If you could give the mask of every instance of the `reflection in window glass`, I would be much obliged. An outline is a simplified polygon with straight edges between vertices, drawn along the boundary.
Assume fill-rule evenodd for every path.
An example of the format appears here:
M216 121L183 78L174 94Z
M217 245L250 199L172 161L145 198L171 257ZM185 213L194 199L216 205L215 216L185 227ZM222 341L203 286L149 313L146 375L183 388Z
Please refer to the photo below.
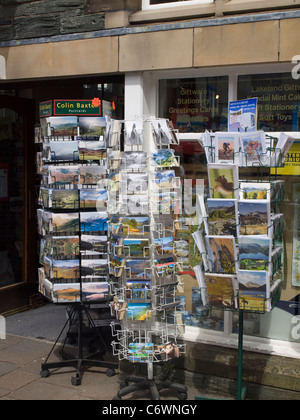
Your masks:
M258 97L258 128L268 132L293 131L300 131L300 80L293 79L291 73L281 73L279 74L273 74L253 75L239 76L238 85L238 99L243 99L251 97Z
M167 118L172 121L175 128L182 132L203 132L207 130L227 131L228 107L228 76L225 77L210 77L187 79L161 80L159 86L159 116L162 118Z

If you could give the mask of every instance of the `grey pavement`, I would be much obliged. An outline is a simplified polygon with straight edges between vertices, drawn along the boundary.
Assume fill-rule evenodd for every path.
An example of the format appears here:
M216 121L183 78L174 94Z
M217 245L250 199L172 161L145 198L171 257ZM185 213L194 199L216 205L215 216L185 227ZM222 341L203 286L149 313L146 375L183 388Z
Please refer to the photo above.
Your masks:
M46 361L57 337L66 321L66 309L52 304L11 316L6 318L6 339L0 339L0 400L85 400L110 401L117 394L123 375L117 369L115 375L110 377L106 376L106 369L102 367L84 367L82 371L82 379L81 384L77 386L72 384L71 378L76 376L76 367L63 367L50 369L50 376L43 378L40 374L42 364ZM149 391L140 391L122 398L126 400L145 400L150 399ZM174 391L162 390L160 394L161 400L177 400L177 396ZM60 353L61 343L58 343L47 362L56 362L60 360ZM197 393L196 389L188 387L188 400L194 400Z

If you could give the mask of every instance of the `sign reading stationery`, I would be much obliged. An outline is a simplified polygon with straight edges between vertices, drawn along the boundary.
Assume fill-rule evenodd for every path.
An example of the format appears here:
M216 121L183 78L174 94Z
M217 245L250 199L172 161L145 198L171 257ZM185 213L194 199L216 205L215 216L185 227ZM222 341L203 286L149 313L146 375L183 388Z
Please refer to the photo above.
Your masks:
M51 116L101 116L102 111L101 106L101 101L99 98L95 98L91 100L70 100L66 99L62 100L57 100L44 102L40 104L40 117Z

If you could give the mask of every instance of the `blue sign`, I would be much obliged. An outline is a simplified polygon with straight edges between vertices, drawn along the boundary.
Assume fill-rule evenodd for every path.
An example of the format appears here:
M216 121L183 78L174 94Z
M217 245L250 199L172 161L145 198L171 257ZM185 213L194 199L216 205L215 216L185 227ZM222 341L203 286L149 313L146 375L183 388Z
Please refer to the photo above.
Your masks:
M229 103L228 124L228 132L246 132L257 131L257 112L258 98L253 98L244 100L234 101Z

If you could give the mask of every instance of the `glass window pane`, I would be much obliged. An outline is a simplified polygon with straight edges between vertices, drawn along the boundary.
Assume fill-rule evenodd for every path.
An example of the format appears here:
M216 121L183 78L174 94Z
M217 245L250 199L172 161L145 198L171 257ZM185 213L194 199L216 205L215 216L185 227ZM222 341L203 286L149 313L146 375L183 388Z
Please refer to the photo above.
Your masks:
M253 75L239 76L238 83L238 99L243 99L253 97L258 97L258 118L259 124L258 128L268 132L293 131L300 131L300 80L293 79L291 73L283 73L279 74L273 74Z
M188 132L203 132L207 130L227 131L228 109L228 76L223 77L210 77L187 79L161 80L159 86L159 116L162 118L167 118L173 122L174 127L183 133Z

